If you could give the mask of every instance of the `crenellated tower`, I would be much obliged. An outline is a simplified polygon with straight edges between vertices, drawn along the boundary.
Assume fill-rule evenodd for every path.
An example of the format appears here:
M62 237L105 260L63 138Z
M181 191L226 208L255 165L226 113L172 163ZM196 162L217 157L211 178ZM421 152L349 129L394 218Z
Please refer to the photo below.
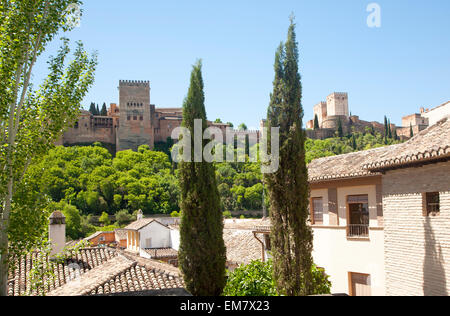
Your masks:
M140 145L148 145L153 149L154 141L153 121L154 113L154 108L150 103L150 81L136 81L120 80L119 86L120 127L117 134L117 151L131 149L136 151Z

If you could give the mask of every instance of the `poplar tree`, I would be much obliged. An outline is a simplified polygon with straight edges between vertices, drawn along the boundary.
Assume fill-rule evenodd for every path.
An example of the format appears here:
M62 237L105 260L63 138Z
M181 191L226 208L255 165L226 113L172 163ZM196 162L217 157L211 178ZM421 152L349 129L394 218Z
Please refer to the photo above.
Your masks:
M182 161L179 165L181 196L181 215L179 261L187 290L195 296L217 296L221 295L226 283L226 251L223 238L223 215L221 211L220 198L216 182L214 164L206 162L203 157L201 162L194 162ZM194 149L194 119L201 119L203 132L207 127L206 114L204 103L205 99L203 90L202 67L201 60L193 67L188 94L183 105L183 119L182 126L188 129L191 134L191 148ZM202 140L202 153L207 141ZM191 160L194 161L194 154L191 152Z
M265 175L270 203L270 214L272 223L271 238L274 269L274 278L278 292L291 297L312 294L312 276L311 272L312 260L313 238L312 231L308 223L309 214L308 205L309 189L304 147L305 139L302 122L304 113L301 102L302 94L301 78L299 72L298 64L299 60L298 45L296 41L295 25L292 17L287 42L280 45L276 53L274 69L275 76L268 113L268 127L279 127L280 147L280 166L277 172Z
M41 241L43 235L34 235L36 226L42 225L35 218L46 216L46 211L42 201L24 198L32 195L35 189L27 179L29 166L46 154L67 128L76 121L81 106L81 102L94 82L94 73L97 63L96 54L90 57L79 42L73 53L73 59L69 62L70 45L68 39L63 39L57 54L48 60L48 76L39 84L33 85L33 72L35 64L46 48L59 32L71 30L74 26L68 19L78 5L82 5L80 0L31 0L23 1L3 0L0 5L0 170L0 247L0 297L8 294L7 285L9 270L14 259L29 251ZM17 234L18 229L22 234Z

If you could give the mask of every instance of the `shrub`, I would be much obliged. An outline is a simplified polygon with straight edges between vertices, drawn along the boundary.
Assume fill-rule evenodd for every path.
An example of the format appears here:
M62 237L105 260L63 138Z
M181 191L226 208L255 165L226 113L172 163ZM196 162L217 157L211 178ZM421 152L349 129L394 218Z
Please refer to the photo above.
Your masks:
M226 296L278 296L278 295L273 278L273 266L272 259L266 262L254 261L248 265L243 265L232 272L229 273L228 280L223 295ZM331 283L328 278L323 269L319 269L316 265L312 265L313 285L313 295L331 294Z

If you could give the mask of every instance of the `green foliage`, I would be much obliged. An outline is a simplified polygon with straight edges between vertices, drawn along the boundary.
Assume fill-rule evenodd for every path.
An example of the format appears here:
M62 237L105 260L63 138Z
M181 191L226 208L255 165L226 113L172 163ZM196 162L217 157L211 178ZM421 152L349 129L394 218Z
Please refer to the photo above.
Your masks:
M308 164L313 160L319 158L349 153L351 152L371 149L385 146L385 139L384 136L378 133L375 133L368 127L364 133L358 132L354 132L346 137L341 138L337 137L323 140L317 140L307 139L305 143L306 155L306 161ZM397 144L401 142L393 138L386 140L387 145Z
M223 213L223 217L229 219L233 218L232 217L232 216L231 212L227 211L226 211L224 212Z
M180 217L180 212L175 211L170 214L172 218L176 218Z
M67 8L69 4L81 5L81 1L75 0L45 1L18 1L6 0L1 2L0 19L0 166L1 171L0 176L0 235L0 295L6 295L8 270L8 260L12 252L19 249L24 250L22 246L30 243L22 241L35 234L23 234L20 240L14 240L14 234L7 235L18 228L10 226L17 222L12 216L22 217L22 211L35 203L25 201L16 194L18 190L28 190L24 177L30 165L44 155L61 136L64 131L77 119L81 103L94 81L94 73L97 63L96 55L91 57L85 52L82 44L78 42L73 54L73 60L67 61L70 51L69 39L62 39L61 47L48 61L48 75L40 85L32 82L34 66L48 45L60 31L70 31L74 26L67 22ZM42 212L42 209L35 209L35 212ZM34 231L34 226L27 229ZM26 205L19 205L24 201ZM27 230L25 226L20 230ZM20 247L13 244L19 243Z
M251 262L249 265L243 265L231 272L228 277L227 284L224 290L224 296L278 296L275 282L273 280L273 263L271 259L266 262L256 261ZM311 269L312 279L312 288L311 295L322 295L331 293L331 284L324 270L318 268L313 264Z
M229 273L227 283L223 295L226 296L268 296L278 296L275 284L273 280L273 266L271 261L264 263L260 261L254 261L247 265L243 265L234 270L233 272Z
M133 217L132 214L130 214L128 210L124 209L119 211L115 214L116 221L119 226L123 226L133 221Z
M318 117L316 113L314 120L314 130L319 129L320 127Z
M63 199L74 205L84 214L90 214L99 215L104 212L111 214L126 208L130 213L141 208L147 214L167 214L178 209L179 193L178 181L172 173L171 164L166 154L159 152L150 151L148 146L141 146L138 152L126 151L118 153L115 158L104 148L98 146L82 147L56 147L35 166L42 171L41 176L46 180L41 192L50 196L54 202L59 202Z
M246 124L245 123L241 123L238 128L238 130L245 131L249 130L248 129Z
M102 108L100 112L100 115L103 116L107 116L107 110L106 103L103 103Z
M337 129L338 137L341 138L344 136L343 128L341 119L338 120L338 125Z
M189 162L181 161L179 165L179 170L181 194L181 215L180 236L179 263L184 279L187 290L195 296L217 296L221 294L225 285L225 274L226 251L223 236L223 217L220 205L220 199L216 181L214 165L205 161L199 162ZM200 61L193 68L191 76L189 91L183 105L183 121L182 126L190 130L192 138L183 140L191 142L193 149L194 120L198 119L202 120L202 131L207 129L203 78ZM206 146L207 141L203 140L202 149Z
M104 212L103 212L99 219L99 221L103 224L104 228L105 226L109 226L110 225L110 221L108 213Z

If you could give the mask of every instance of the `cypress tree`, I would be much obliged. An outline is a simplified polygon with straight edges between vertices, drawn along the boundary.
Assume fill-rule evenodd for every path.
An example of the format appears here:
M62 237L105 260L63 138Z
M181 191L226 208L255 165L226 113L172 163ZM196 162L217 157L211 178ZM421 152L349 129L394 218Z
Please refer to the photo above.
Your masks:
M320 128L319 123L318 117L316 113L314 120L314 130L316 130Z
M387 118L388 117L384 116L384 132L385 130L384 134L384 138L386 139L388 135L388 127Z
M394 138L395 140L399 140L398 134L397 133L397 129L394 129Z
M102 116L107 116L107 110L106 103L103 103L103 104L100 114Z
M95 103L91 102L89 111L92 115L96 115L95 112L96 114L96 110Z
M342 124L342 122L340 118L338 122L338 127L337 132L338 130L338 135L341 139L344 136Z
M203 160L201 162L180 162L179 168L181 195L181 214L180 237L179 262L187 290L195 296L216 296L221 295L226 282L226 251L223 238L223 216L220 205L220 198L216 182L214 165ZM204 97L201 60L193 67L188 94L183 105L183 119L182 126L190 130L192 149L194 149L194 119L201 119L203 132L207 127L206 114L204 103ZM202 153L207 141L203 139L202 148ZM192 161L194 156L191 152Z
M100 112L98 104L96 106L96 114L94 115L98 115L96 116L100 115Z
M355 136L356 135L352 134L352 147L355 151L357 148L357 146Z
M388 121L388 138L392 139L392 135L393 137L392 133L390 119Z
M308 222L309 215L308 206L309 189L304 147L305 139L302 122L304 112L301 104L302 92L301 79L298 67L299 60L294 21L292 17L286 45L281 44L276 54L274 70L275 76L268 113L268 127L279 127L280 139L280 168L274 173L265 175L265 180L270 201L270 215L272 223L271 239L274 270L274 279L279 293L290 296L309 295L312 291L311 287L312 279L311 269L312 263L312 232Z
M414 137L413 126L412 128L412 123L410 123L410 136L411 138Z

